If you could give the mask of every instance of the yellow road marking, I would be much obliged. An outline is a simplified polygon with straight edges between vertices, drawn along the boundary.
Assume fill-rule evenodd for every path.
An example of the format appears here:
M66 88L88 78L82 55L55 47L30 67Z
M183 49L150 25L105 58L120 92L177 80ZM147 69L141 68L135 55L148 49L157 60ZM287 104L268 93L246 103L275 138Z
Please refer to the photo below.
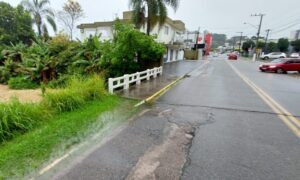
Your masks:
M269 95L241 73L239 70L238 70L231 64L226 61L227 63L242 80L255 91L264 102L277 114L279 114L277 116L289 127L296 136L300 138L300 120L293 116L289 111L284 108Z

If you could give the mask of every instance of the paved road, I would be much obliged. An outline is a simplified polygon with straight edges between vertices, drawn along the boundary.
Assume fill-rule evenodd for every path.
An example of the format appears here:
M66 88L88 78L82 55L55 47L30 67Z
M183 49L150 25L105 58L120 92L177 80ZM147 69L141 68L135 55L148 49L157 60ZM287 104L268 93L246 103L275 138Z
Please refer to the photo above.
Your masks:
M145 111L127 125L114 136L101 146L94 145L93 150L85 151L79 156L74 157L58 166L40 179L159 179L226 179L231 180L250 179L270 179L298 180L300 176L300 140L297 134L298 128L295 122L287 123L298 119L292 117L299 116L300 108L300 87L299 78L293 76L261 73L256 70L257 63L242 61L228 63L221 58L209 61L204 65L196 65L194 71L190 73L190 77L185 79L158 100L154 106L146 107ZM291 112L286 116L284 110Z
M127 90L121 90L117 91L117 94L124 97L138 99L142 100L147 98L154 94L154 93L158 91L178 78L190 72L196 68L194 67L197 67L204 63L204 61L178 61L170 63L164 64L163 69L163 75L158 77L154 79L153 78L149 81L146 82L148 83L141 83L140 85L136 85L130 86L131 87Z

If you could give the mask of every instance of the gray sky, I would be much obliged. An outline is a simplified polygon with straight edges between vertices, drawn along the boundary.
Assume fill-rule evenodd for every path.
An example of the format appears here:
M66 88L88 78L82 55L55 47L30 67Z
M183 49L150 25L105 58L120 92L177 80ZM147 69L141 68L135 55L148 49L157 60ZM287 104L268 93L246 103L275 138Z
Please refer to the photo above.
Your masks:
M251 17L250 14L261 13L266 14L263 21L262 31L262 35L265 35L265 29L272 29L271 38L289 37L292 30L300 29L300 11L299 0L181 0L179 8L175 13L172 9L169 9L169 16L173 19L179 19L184 21L188 30L196 30L199 26L203 30L207 30L214 33L223 33L232 36L238 35L238 32L243 31L245 35L252 36L256 34L257 30L252 26L242 24L245 22L255 25L259 25L259 17ZM129 10L129 0L78 0L85 12L85 18L81 21L87 23L97 21L110 20L114 19L117 13L120 18L124 10ZM56 10L60 10L63 4L67 0L51 0L51 6ZM15 6L22 0L3 0Z

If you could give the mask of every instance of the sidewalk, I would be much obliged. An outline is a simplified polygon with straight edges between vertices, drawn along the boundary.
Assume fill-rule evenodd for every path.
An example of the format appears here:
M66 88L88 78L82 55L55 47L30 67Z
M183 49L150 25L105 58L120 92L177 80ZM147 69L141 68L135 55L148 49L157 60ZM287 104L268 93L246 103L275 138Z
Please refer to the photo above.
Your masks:
M144 81L139 85L133 85L127 90L120 90L116 92L116 94L127 98L141 99L145 99L161 89L172 82L173 81L182 76L194 70L195 69L205 61L200 60L196 61L189 61L183 60L185 61L178 61L165 64L164 63L163 70L163 75L149 81Z

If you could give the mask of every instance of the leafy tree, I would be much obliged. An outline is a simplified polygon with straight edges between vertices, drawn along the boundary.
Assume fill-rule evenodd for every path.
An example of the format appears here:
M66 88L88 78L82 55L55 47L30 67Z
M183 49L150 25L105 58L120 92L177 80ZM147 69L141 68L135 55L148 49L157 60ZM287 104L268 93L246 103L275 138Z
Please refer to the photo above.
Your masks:
M289 42L288 39L284 38L280 38L278 41L277 45L279 50L281 51L279 52L286 52L287 51L289 46Z
M254 41L250 40L249 40L245 42L244 42L242 46L243 52L244 50L247 54L249 50L249 49L255 47L255 45Z
M149 35L152 28L154 28L157 23L159 23L159 25L163 25L167 17L167 6L171 6L172 8L176 10L178 8L179 4L179 0L130 0L130 5L132 6L133 10L133 21L135 24L137 28L144 26L146 22L147 24L147 34ZM146 16L147 13L147 18Z
M292 47L293 45L294 51L299 52L300 50L300 40L296 40L292 42L291 43Z
M5 45L16 44L21 41L22 42L29 45L34 37L34 33L31 24L32 20L28 12L25 11L23 7L19 5L15 8L14 8L7 3L3 2L0 2L0 45ZM3 47L1 48L0 46L0 50L4 48Z
M212 44L212 48L216 48L220 46L224 46L226 42L227 37L226 36L225 34L221 34L213 33L212 36L213 41Z
M259 49L263 49L265 47L265 43L262 41L258 41L257 48Z
M68 0L64 5L63 9L64 10L59 12L59 19L65 27L69 33L72 41L73 37L74 28L76 24L83 16L83 10L80 4L77 2L73 0Z
M268 50L267 48L268 52L273 52L277 50L277 43L273 42L270 42L270 44L269 42L267 46Z
M54 18L54 13L50 7L47 6L51 3L50 2L49 0L23 0L22 3L24 6L30 13L33 19L34 24L37 26L38 31L38 35L40 36L45 35L43 36L48 36L48 32L47 23L50 24L54 31L56 32L57 28Z

